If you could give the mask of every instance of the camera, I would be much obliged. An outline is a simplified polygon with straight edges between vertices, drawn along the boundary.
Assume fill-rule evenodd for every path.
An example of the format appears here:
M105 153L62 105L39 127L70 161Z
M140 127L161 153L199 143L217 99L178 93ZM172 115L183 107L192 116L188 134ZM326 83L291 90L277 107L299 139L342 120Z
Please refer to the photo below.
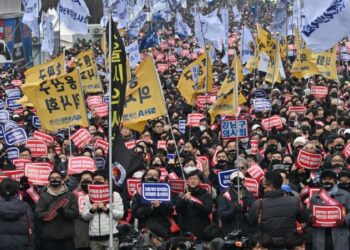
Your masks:
M119 232L119 242L120 240L119 246L119 250L135 250L142 249L142 238L132 225L126 224L118 224L117 228Z
M224 249L248 249L249 245L249 240L247 237L243 236L242 231L241 229L238 229L228 234L224 237Z
M191 241L187 240L186 241L182 241L178 243L177 248L178 246L178 249L184 250L188 250L195 249L194 246L195 248L195 243Z

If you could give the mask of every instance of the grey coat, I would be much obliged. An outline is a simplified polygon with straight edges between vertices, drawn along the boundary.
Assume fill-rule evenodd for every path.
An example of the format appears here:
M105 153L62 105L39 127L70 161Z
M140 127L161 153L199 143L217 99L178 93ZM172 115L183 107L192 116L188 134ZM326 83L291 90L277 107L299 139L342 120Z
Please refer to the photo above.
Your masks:
M349 235L350 221L350 194L346 191L339 188L335 194L334 199L343 205L346 209L346 214L345 219L347 226L340 228L332 228L332 238L334 250L340 250L349 249L349 239L350 233ZM325 249L325 228L317 227L313 227L312 230L313 249L316 250ZM311 204L316 205L324 205L317 192L311 199Z

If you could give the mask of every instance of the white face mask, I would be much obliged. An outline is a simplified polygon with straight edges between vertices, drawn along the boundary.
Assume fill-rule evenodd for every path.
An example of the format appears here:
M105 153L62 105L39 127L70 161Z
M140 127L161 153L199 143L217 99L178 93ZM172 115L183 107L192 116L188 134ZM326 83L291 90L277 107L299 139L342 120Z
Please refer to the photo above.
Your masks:
M200 131L203 131L207 128L203 125L200 125L199 127Z
M142 177L144 173L143 171L139 171L135 172L132 176L133 178L137 178L138 179L142 178Z
M190 167L185 167L184 170L185 173L188 174L193 171L197 170L197 168L193 166L188 166Z

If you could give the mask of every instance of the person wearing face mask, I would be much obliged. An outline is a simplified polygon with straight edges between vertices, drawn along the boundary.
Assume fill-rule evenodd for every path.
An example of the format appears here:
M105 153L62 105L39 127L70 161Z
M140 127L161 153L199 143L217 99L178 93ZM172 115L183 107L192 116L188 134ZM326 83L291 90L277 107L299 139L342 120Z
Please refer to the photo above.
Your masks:
M227 151L221 150L217 152L216 157L217 164L213 167L210 169L209 178L209 179L213 187L217 190L220 188L218 180L218 173L222 171L228 170L233 168L228 165L228 156L226 152Z
M331 169L337 173L338 173L344 169L345 163L345 158L343 154L339 153L334 153L336 154L331 155L330 161L330 165Z
M74 237L74 220L79 216L79 210L77 200L73 193L69 191L67 187L64 184L64 176L58 171L55 170L50 173L48 180L49 180L49 185L46 192L42 193L39 199L35 212L36 218L43 223L43 241L44 249L55 249L59 250L62 249L73 250L75 249L73 237Z
M228 156L228 161L229 165L234 166L234 161L236 160L237 154L237 145L235 140L231 140L229 141L228 141L226 145L226 149Z
M245 177L242 172L237 171L232 173L230 177L231 185L230 189L221 195L218 200L218 213L222 223L222 227L225 233L230 233L237 229L243 229L243 235L247 235L250 231L246 216L249 209L253 204L255 200L253 194L244 187L243 185ZM239 196L239 201L237 200Z
M181 233L190 232L196 236L198 243L203 240L203 229L210 224L209 216L212 212L213 204L211 197L206 190L200 188L200 184L203 182L204 178L203 174L198 170L196 170L191 172L188 176L188 188L185 193L181 193L177 198L175 204L177 213L179 217L179 224L181 231Z
M310 205L310 214L312 214L312 209L314 205L322 206L327 205L332 205L337 204L342 207L343 212L343 218L336 221L336 227L315 227L311 226L316 222L316 218L313 214L309 218L309 223L312 228L312 235L313 249L329 249L338 250L349 249L349 233L348 229L350 224L350 196L348 192L340 188L336 185L337 181L337 174L333 171L328 169L323 171L320 176L320 182L322 189L318 192L311 198Z
M344 170L343 170L338 174L338 178L339 184L338 182L338 187L349 192L350 192L350 170L346 169Z
M168 233L172 232L171 231L171 223L174 223L171 219L171 215L173 211L173 207L172 203L161 203L158 201L153 202L150 204L144 204L141 199L142 197L139 192L135 192L135 193L132 199L131 206L131 210L134 217L138 219L138 228L140 229L147 228L147 224L151 222L156 223L161 227ZM142 182L149 183L156 183L160 182L160 174L161 174L159 170L154 168L149 168L144 174L142 178Z

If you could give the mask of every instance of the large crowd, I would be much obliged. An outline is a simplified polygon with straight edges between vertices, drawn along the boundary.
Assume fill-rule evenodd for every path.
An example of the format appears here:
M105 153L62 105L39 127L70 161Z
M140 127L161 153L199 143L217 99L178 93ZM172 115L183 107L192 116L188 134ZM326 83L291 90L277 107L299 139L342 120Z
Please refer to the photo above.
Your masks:
M53 169L48 178L48 186L31 184L25 175L17 179L3 178L0 184L0 249L65 249L108 249L110 232L109 214L112 209L113 244L115 249L330 249L340 250L350 249L350 169L350 158L346 148L350 138L349 100L350 88L347 71L348 63L338 59L338 81L328 80L320 75L300 80L293 77L290 72L292 62L297 58L295 53L282 60L287 77L280 83L271 85L265 82L265 73L256 70L244 76L239 88L247 101L241 105L240 116L248 121L249 138L223 140L220 125L223 117L219 116L212 122L208 112L210 105L192 106L187 103L178 91L177 86L182 70L196 58L190 56L199 53L199 46L194 37L181 39L175 35L174 22L165 23L159 31L161 45L141 53L152 55L157 64L167 65L159 74L171 123L164 117L149 121L142 133L120 126L123 141L142 164L135 171L130 172L123 183L113 182L113 204L90 201L88 185L107 184L109 179L105 168L69 175L67 169L68 159L73 156L82 156L107 159L107 154L102 147L95 148L94 143L97 139L108 141L108 119L97 116L94 110L89 108L89 132L93 138L89 144L81 148L69 140L71 134L80 129L78 125L52 134L33 125L34 108L24 106L11 113L10 119L26 131L29 139L35 131L46 132L54 137L54 142L49 145L47 157L33 157L30 150L23 145L15 145L19 150L18 158L36 162L50 163ZM243 24L255 30L254 19L267 26L271 23L274 3L259 1L258 17L254 18L251 8L254 3L237 2L242 16L241 22L230 21L230 49L237 49L241 35L239 31ZM104 50L101 40L87 41L83 39L75 43L73 47L65 50L66 61L72 62L80 52L93 48L101 80L106 94L109 86ZM176 181L186 180L186 187L172 193L170 202L153 201L146 204L139 189L132 187L131 183L169 183L173 188ZM5 100L9 89L15 88L14 82L21 81L25 84L24 69L14 66L0 69L0 99ZM225 79L229 65L222 62L223 52L216 51L216 60L212 61L214 86L211 94L215 95ZM335 206L342 211L331 225L323 224L316 218L314 208ZM2 138L0 144L0 175L5 178L7 172L17 170L8 154L8 146ZM306 154L322 156L320 167L311 170L296 163L301 150ZM254 111L252 107L254 95L257 91L266 95L271 103L271 111ZM282 128L267 131L260 121L275 115L281 116ZM205 114L197 126L186 126L184 131L178 121L186 120L189 113ZM315 96L310 94L310 85L328 86L328 96ZM237 170L229 175L227 188L223 189L218 176L221 171ZM210 13L213 9L225 7L224 1L214 1L201 13ZM189 9L181 9L181 14L192 28L194 21ZM127 46L134 40L125 34L124 41ZM347 45L345 40L338 44L339 50ZM188 55L179 54L179 49L189 50ZM289 107L306 107L300 112ZM248 185L249 181L258 185L254 188ZM140 41L146 32L141 32L138 38ZM174 55L175 60L169 61L169 54ZM190 7L197 1L187 1ZM293 35L288 41L293 44Z

